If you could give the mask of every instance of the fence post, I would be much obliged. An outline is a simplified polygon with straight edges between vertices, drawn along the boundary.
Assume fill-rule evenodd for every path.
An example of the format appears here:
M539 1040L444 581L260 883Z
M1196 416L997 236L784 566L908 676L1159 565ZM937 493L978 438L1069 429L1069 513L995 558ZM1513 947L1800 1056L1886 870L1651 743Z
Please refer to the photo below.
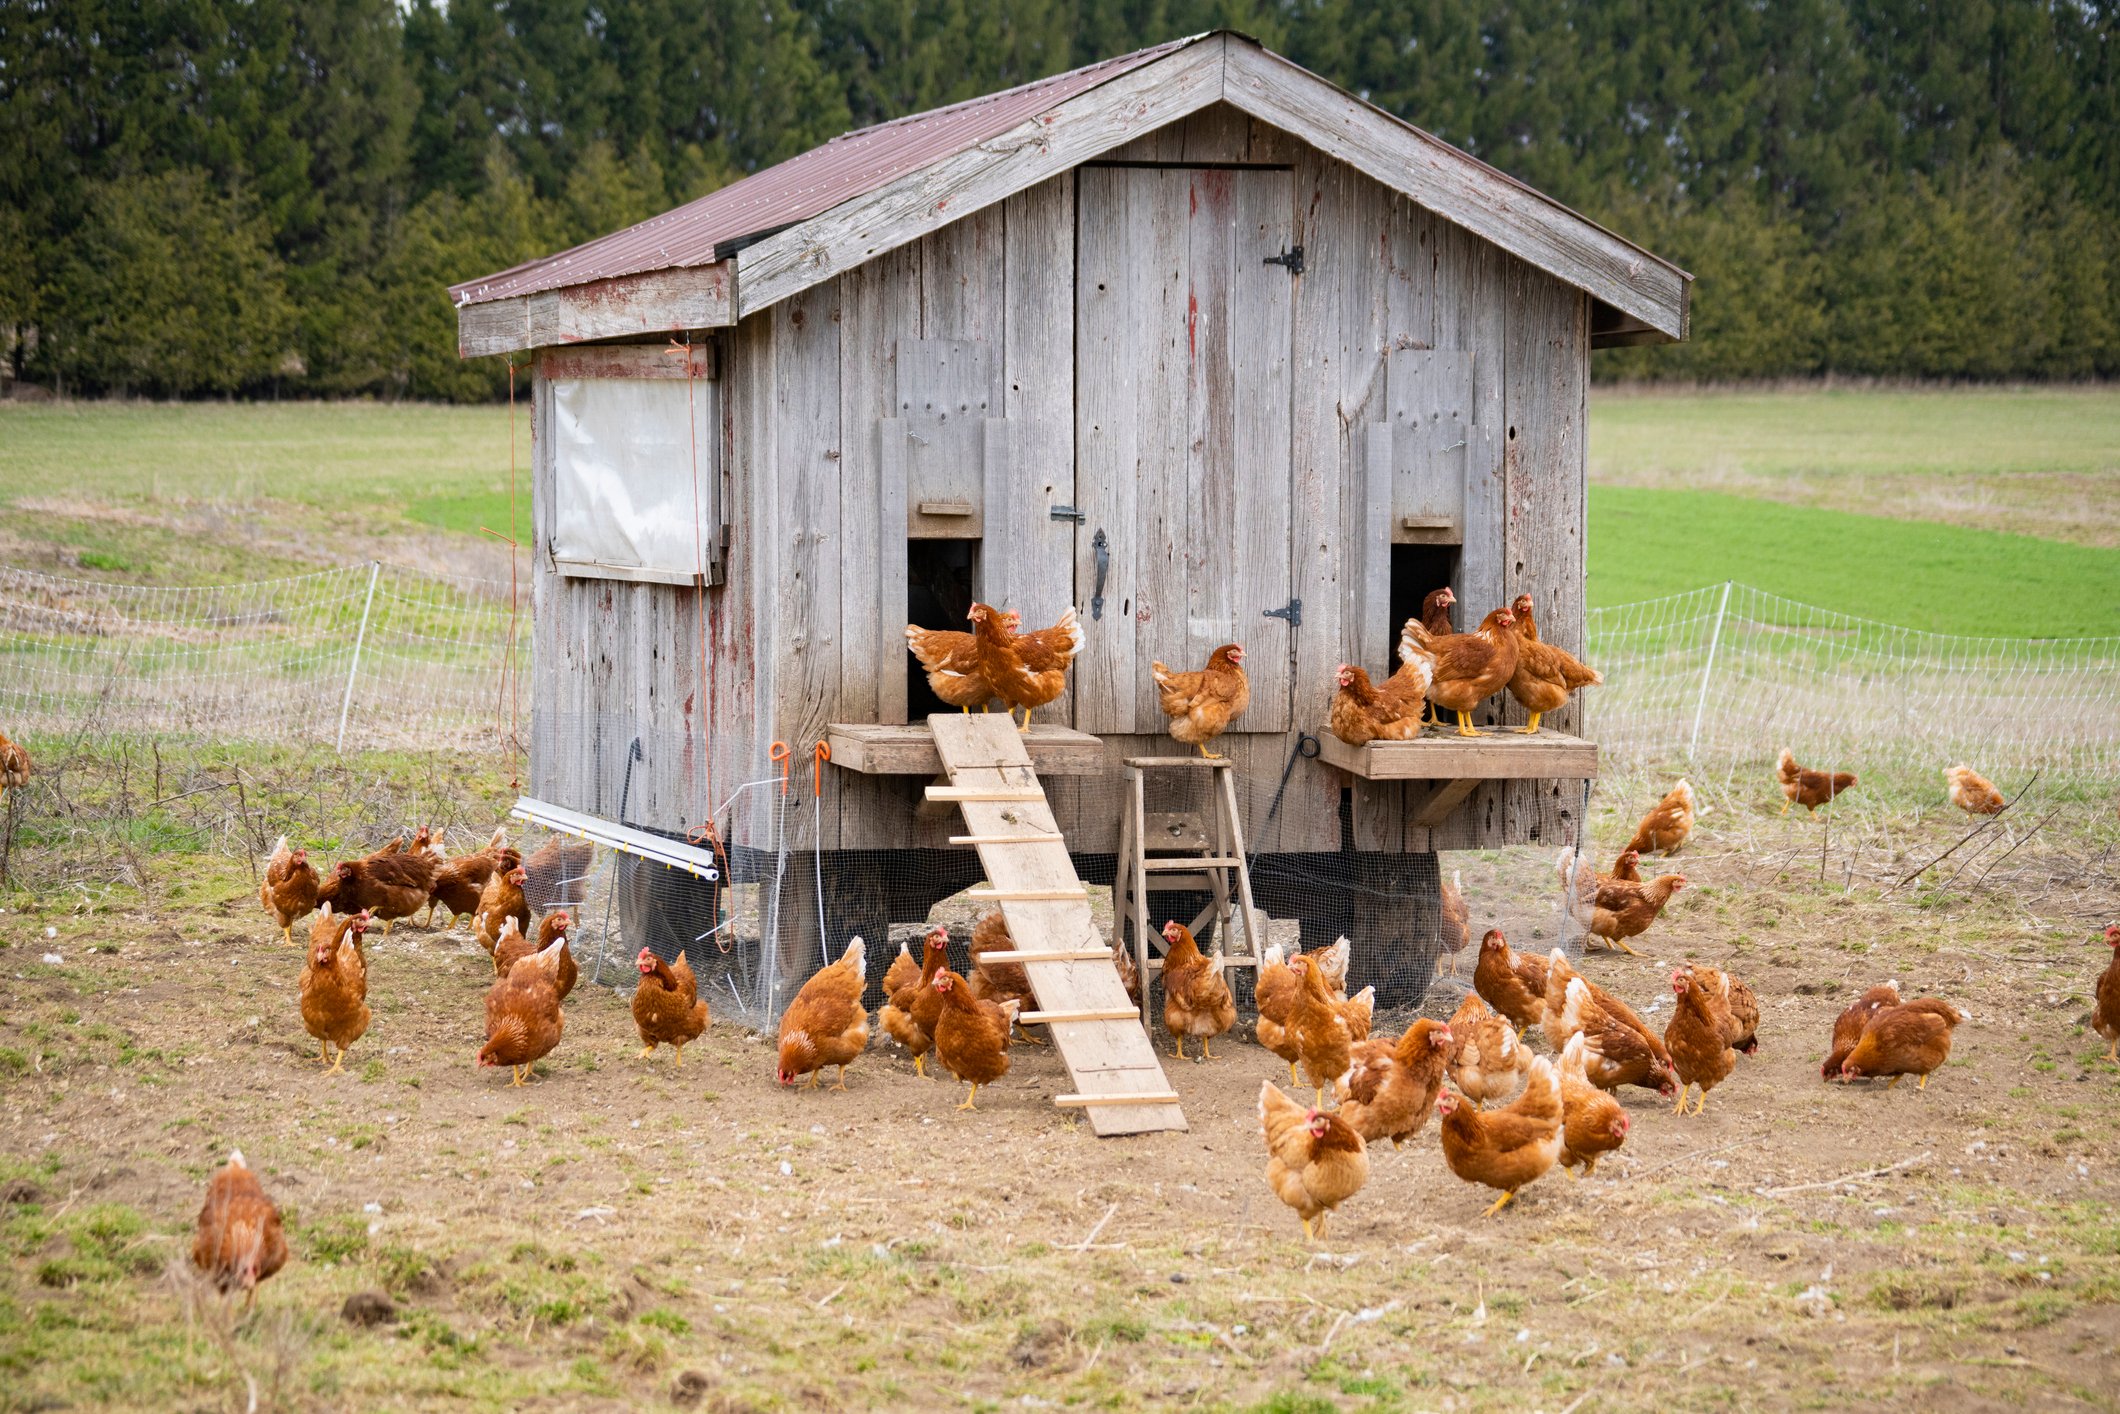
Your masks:
M337 751L342 754L355 681L369 623L373 600L380 569L380 561L371 561L371 575L365 598L362 618L350 664L342 701L342 708L337 737Z
M1732 583L1726 579L1723 588L1714 629L1703 673L1688 749L1689 760L1696 755L1702 720L1720 640L1726 618Z

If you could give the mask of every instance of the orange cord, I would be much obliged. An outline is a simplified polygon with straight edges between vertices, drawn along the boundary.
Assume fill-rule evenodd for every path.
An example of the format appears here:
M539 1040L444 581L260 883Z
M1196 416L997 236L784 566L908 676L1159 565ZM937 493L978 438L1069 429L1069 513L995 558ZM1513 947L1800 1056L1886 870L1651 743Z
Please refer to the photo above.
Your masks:
M771 743L769 750L769 760L781 766L781 791L784 796L788 790L790 763L792 753L789 744L783 741L776 740Z
M819 739L814 746L813 775L813 793L820 798L822 793L822 766L832 758L828 742Z

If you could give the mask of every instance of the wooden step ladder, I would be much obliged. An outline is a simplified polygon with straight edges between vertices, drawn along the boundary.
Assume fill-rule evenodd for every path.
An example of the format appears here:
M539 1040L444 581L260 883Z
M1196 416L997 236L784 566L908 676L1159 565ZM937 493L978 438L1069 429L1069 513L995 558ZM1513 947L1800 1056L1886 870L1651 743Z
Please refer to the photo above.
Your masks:
M1211 902L1187 925L1198 939L1209 923L1215 924L1215 945L1226 950L1225 966L1257 968L1264 948L1266 926L1253 901L1231 759L1196 757L1129 757L1124 760L1129 795L1122 822L1114 900L1115 918L1130 921L1138 975L1143 979L1141 1013L1144 1026L1150 1024L1148 979L1167 947L1159 929L1151 929L1150 893L1207 892ZM1209 786L1210 818L1205 824L1186 816L1148 816L1145 809L1146 773L1157 770L1209 770L1214 774ZM1243 952L1234 951L1232 921L1242 921ZM1125 929L1114 928L1126 946ZM1202 951L1214 950L1203 938Z
M1020 736L1007 714L931 715L929 726L950 784L927 788L927 799L960 807L968 829L951 843L976 846L990 887L964 896L1000 905L1017 951L988 958L1022 964L1039 1009L1020 1014L1019 1021L1047 1024L1076 1093L1055 1098L1060 1107L1083 1109L1096 1136L1188 1129L1184 1113L1113 964L1111 946L1096 927L1089 901Z

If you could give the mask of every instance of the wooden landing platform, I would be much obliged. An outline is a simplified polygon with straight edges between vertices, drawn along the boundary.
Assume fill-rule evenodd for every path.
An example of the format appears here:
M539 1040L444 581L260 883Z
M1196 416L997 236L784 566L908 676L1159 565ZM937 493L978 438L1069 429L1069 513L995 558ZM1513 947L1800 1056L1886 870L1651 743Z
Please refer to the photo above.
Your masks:
M863 774L931 776L943 774L944 766L927 721L904 725L829 723L826 736L833 766ZM1102 738L1060 726L1034 722L1028 737L1021 737L1032 767L1040 777L1102 774L1109 766ZM993 713L987 714L1001 721L1003 713Z
M1593 779L1597 774L1597 745L1581 738L1545 731L1528 737L1511 728L1487 730L1478 738L1462 738L1453 731L1434 732L1412 741L1376 742L1352 748L1327 731L1318 732L1323 761L1349 774L1372 781L1414 780Z

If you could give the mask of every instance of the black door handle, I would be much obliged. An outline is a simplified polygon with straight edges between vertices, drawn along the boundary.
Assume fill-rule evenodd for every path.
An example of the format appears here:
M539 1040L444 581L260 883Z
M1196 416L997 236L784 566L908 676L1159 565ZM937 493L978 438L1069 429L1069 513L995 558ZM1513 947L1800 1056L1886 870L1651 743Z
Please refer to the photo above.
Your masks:
M1110 563L1108 536L1101 527L1094 535L1092 542L1095 566L1095 579L1091 607L1093 620L1101 620L1104 601L1104 590Z

